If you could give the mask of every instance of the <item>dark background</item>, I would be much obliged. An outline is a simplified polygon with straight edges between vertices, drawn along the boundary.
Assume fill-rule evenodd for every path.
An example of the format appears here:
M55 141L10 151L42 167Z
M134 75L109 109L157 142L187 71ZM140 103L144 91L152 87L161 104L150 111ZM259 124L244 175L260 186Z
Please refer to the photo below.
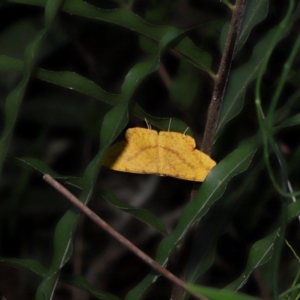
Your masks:
M26 156L41 159L59 174L80 176L98 148L100 127L104 115L111 107L90 97L33 78L29 84L15 129L9 154L18 157ZM125 76L133 65L151 55L151 43L137 34L118 26L86 19L61 12L57 16L55 24L41 51L37 65L48 70L76 72L92 80L110 93L119 93ZM48 266L52 258L52 242L55 226L64 213L71 205L43 182L41 175L10 163L5 163L0 185L0 253L1 257L34 258ZM272 231L276 225L280 209L280 199L271 187L267 172L261 171L241 199L241 205L233 210L229 218L228 227L218 242L215 264L200 278L200 283L222 288L239 276L245 266L249 249L254 242ZM122 297L149 272L149 268L88 220L83 217L75 239L75 251L72 259L63 270L67 274L81 274L97 287ZM174 79L180 66L180 57L171 51L167 51L162 58L162 68L168 75L158 72L148 76L133 96L146 112L158 117L177 118L185 122L193 130L199 147L204 128L208 104L212 93L213 83L206 73L192 66L187 69L199 81L193 96L186 101L176 102L170 95L170 88L166 82L168 78ZM135 1L132 10L152 24L168 24L183 29L189 29L188 34L198 46L211 54L213 58L213 69L216 73L220 59L219 39L223 24L230 19L229 10L219 1ZM98 188L110 189L121 199L133 205L146 208L162 218L170 231L174 227L184 205L188 202L193 183L178 179L144 175L118 173L103 169L98 179ZM0 6L0 53L22 60L25 47L44 25L43 8L3 2ZM157 246L162 237L153 230L95 197L89 206L119 231L153 257ZM239 142L257 132L258 128L254 103L254 86L250 84L242 113L228 124L213 149L213 159L219 161L235 148ZM33 299L41 278L28 271L0 264L0 289L7 299ZM233 68L240 66L248 60L257 41L271 28L278 24L285 12L285 1L271 1L267 18L254 28L246 44L234 59ZM280 43L271 59L264 81L264 107L268 106L268 93L272 93L300 26L294 26L291 34ZM4 125L4 105L6 97L21 79L18 73L0 71L0 126ZM277 138L287 158L298 150L298 127L283 130ZM65 285L58 284L55 299L95 299ZM166 280L160 279L150 291L148 299L168 299L171 286ZM261 296L264 290L260 285L260 275L257 271L242 291ZM288 235L295 250L299 250L299 223L295 221L289 228ZM289 271L292 254L286 250L284 254L282 269L285 276L282 280L290 285ZM281 103L298 88L299 84L295 76L286 85ZM232 180L223 197L229 197L238 185L244 184L245 177ZM107 9L120 7L117 1L90 1L94 5ZM209 216L222 217L221 203L213 207L210 214L204 219L203 224L210 224ZM128 127L146 127L144 121L131 118ZM257 153L254 164L259 167L262 153ZM295 73L300 64L297 57L293 67ZM198 230L209 234L208 226ZM262 272L270 272L267 266ZM186 91L180 92L189 94L189 86ZM279 168L274 160L274 169ZM299 175L296 170L293 179Z

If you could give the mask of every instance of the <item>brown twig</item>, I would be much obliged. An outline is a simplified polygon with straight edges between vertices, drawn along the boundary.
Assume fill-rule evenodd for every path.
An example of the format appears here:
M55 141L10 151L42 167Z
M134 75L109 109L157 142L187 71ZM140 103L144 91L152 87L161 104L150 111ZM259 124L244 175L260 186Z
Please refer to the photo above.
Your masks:
M95 223L100 227L107 232L117 240L124 246L129 250L162 275L198 299L203 300L208 300L203 296L197 295L191 292L183 281L170 272L146 254L128 240L118 232L116 231L108 224L97 215L89 208L84 204L68 190L52 177L47 174L42 177L46 182L54 188L66 198L87 216Z
M158 73L162 81L167 89L169 90L171 86L171 82L172 82L170 77L165 67L161 62L158 68Z
M218 72L215 78L214 88L212 98L210 104L208 115L203 138L201 147L201 151L209 155L210 157L218 122L220 109L222 104L223 99L233 56L237 40L241 27L247 0L237 0L235 5L232 9L233 12L231 22L226 41ZM179 263L182 259L186 264L186 257L190 251L190 248L195 235L197 224L194 224L189 230L189 232L183 240L181 244L182 249L179 254ZM182 292L175 288L172 289L173 300L182 298ZM198 189L192 189L190 200L192 201ZM185 276L186 266L184 266L180 272L180 276L181 278Z
M238 36L241 28L242 22L247 0L237 0L233 10L231 22L226 41L223 53L217 74L215 80L213 93L210 105L206 124L203 138L201 147L201 151L209 155L211 155L212 146L214 141L216 130L217 128L220 110L222 103L228 78L232 60Z

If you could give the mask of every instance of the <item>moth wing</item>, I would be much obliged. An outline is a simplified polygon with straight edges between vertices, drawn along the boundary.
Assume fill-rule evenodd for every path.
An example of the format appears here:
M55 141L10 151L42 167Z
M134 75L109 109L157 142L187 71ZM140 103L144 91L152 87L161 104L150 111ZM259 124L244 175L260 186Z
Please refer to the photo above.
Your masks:
M201 182L204 181L209 172L216 163L207 155L195 148L195 141L192 137L182 134L174 132L160 132L158 142L159 170L159 174L174 177L182 179Z
M158 134L156 131L142 128L131 128L126 131L125 136L126 140L115 144L110 147L108 151L104 160L103 165L108 168L118 171L134 173L149 174L156 174L158 169L157 164L157 144Z

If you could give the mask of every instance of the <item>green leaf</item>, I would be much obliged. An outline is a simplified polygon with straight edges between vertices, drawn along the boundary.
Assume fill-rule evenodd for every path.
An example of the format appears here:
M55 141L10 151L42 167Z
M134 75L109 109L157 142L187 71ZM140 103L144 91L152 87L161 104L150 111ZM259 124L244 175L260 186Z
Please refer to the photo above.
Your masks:
M237 43L235 51L236 54L242 47L248 38L248 37L254 26L258 24L266 18L268 11L269 4L269 0L255 1L257 0L248 0L247 3L245 13L243 18L243 22L242 26Z
M8 156L6 160L8 162L22 167L25 169L37 171L43 174L48 174L57 179L68 180L72 179L76 179L78 177L65 175L60 175L55 172L47 165L42 161L38 159L32 158L28 158L22 157L24 158L18 158L10 156Z
M245 13L243 17L243 21L242 26L237 42L235 50L235 54L240 50L246 41L250 33L254 26L261 22L267 16L269 0L255 1L257 0L248 0L247 3ZM223 51L225 44L228 32L229 26L229 21L223 27L220 39L220 47Z
M87 282L86 279L81 276L77 275L69 276L63 275L60 279L60 281L78 288L84 291L88 292L99 299L106 300L118 300L119 298L111 294L103 292L97 289ZM24 259L4 258L0 258L0 262L8 264L15 267L31 271L37 275L43 277L45 277L47 273L47 269L41 264L37 261L32 259Z
M227 122L229 122L233 118L241 111L244 104L244 98L246 90L249 84L257 77L259 68L264 60L265 56L270 45L276 35L278 29L280 25L272 29L258 42L254 48L252 55L249 61L244 65L232 71L229 79L224 98L223 104L221 109L219 122L216 135L216 140ZM291 19L288 25L283 32L280 39L284 38L290 31L293 24L300 16L299 7L298 8Z
M39 68L31 75L41 80L61 86L65 88L70 89L95 98L108 104L114 106L120 101L120 94L112 94L107 92L91 80L88 79L74 72L60 72L50 71ZM146 120L151 124L162 130L168 130L170 118L161 118L155 117L143 111L138 104L134 103L131 113L142 120ZM0 55L0 70L5 71L12 71L22 73L23 69L23 61L18 60L4 55ZM172 119L172 131L183 132L187 129L187 125L181 121L176 119ZM186 134L192 135L190 129Z
M188 282L187 286L189 290L197 294L207 297L211 300L259 300L259 298L254 297L243 294L241 294L226 290L220 290L197 285L189 284Z
M10 258L6 258L0 257L0 262L8 264L17 268L19 268L32 271L34 273L42 277L44 277L45 276L47 272L47 268L37 261L32 259L24 259Z
M191 249L190 254L189 263L185 280L190 283L193 283L210 267L214 260L217 243L219 238L227 229L231 225L233 213L240 207L243 207L243 209L247 210L247 205L245 208L244 195L252 191L256 183L256 174L261 171L261 165L259 164L254 168L253 168L243 176L243 182L234 188L234 190L229 193L219 201L209 213L199 222L195 236L194 243ZM256 222L256 218L251 222ZM188 299L187 297L183 299Z
M236 290L240 289L247 281L253 271L258 267L264 264L270 260L272 256L275 240L278 238L277 233L279 232L279 228L268 236L256 242L251 248L246 267L242 274L233 282L229 284L226 288ZM300 201L292 202L288 207L288 222L291 222L294 218L298 216L300 212Z
M248 259L247 265L244 271L238 279L228 285L225 289L239 290L248 280L253 270L269 261L272 256L274 245L275 240L277 235L277 231L270 235L265 238L258 241L252 246L249 254Z
M101 191L98 195L106 201L115 207L129 214L133 217L139 220L149 226L153 228L165 236L168 235L167 231L162 221L157 217L147 210L129 205L125 202L121 201L110 192L108 191ZM65 181L66 183L74 186L82 190L82 178L76 177L75 176L61 175L55 172L50 168L46 164L40 160L32 158L16 158L10 156L7 160L8 162L22 167L26 169L39 172L42 174L50 174L53 178Z
M259 143L259 139L256 137L245 141L235 150L216 165L201 186L195 197L184 209L182 213L178 224L173 232L161 242L158 248L156 256L156 261L162 265L166 265L169 256L178 243L184 236L192 225L203 217L207 213L209 209L222 195L227 185L231 178L247 169L250 163ZM149 274L143 281L127 294L126 298L127 300L134 299L142 299L143 295L148 288L158 277L158 275Z
M5 105L5 126L0 141L0 172L1 172L4 160L9 146L13 131L19 112L20 107L22 103L25 92L35 64L35 60L37 59L39 51L44 39L51 27L57 11L63 0L54 0L52 1L48 1L45 8L45 28L38 32L32 42L26 47L24 55L24 74L19 84L7 97ZM43 288L43 283L38 289L36 295L36 300L49 299L53 296L53 288ZM47 276L47 280L54 282L53 287L56 283L56 278ZM69 252L68 250L63 252L64 258L68 257Z
M281 123L280 124L280 125L276 127L278 128L282 128L298 125L300 124L300 114L296 114L298 115L295 115L289 118Z
M128 73L122 86L122 92L118 104L114 107L105 115L101 129L100 136L100 149L94 158L89 164L86 169L82 180L82 184L83 191L79 199L84 203L87 204L92 196L103 158L108 147L120 133L124 128L128 122L129 108L132 96L134 92L143 79L158 68L161 55L168 45L180 36L182 33L176 30L172 30L165 35L160 42L156 55L147 61L136 64ZM54 255L51 266L45 278L39 287L37 293L37 300L51 298L57 283L61 269L68 260L72 251L72 242L73 236L76 230L80 214L70 209L62 218L56 227L54 238Z
M279 122L283 122L293 110L299 107L300 90L298 90L283 104L284 105L275 111L274 120L274 124L278 125Z
M229 206L220 205L219 209L215 209L209 212L209 216L207 215L203 217L197 226L191 249L189 253L187 268L185 279L186 282L193 283L196 281L198 277L205 273L213 263L215 258L217 243L220 236L224 233L228 226L228 223L232 214L233 209L232 208L233 205ZM190 299L190 296L186 291L182 300Z
M174 30L175 28L171 26L161 26L149 24L137 15L126 9L118 9L108 10L95 7L81 0L66 0L60 9L71 14L106 22L118 25L141 34L157 42L158 42L169 32ZM212 58L209 54L195 46L195 44L187 37L186 37L176 45L174 49L190 60L190 62L207 72L210 76L214 76L211 70L211 66ZM8 0L8 2L24 4L30 5L45 6L47 0ZM184 31L180 32L184 34Z
M147 224L165 236L169 235L168 234L166 229L162 221L151 213L145 209L143 209L131 206L122 201L121 201L110 192L108 191L102 191L101 193L101 197L106 201L115 207L120 209L128 213L137 219Z
M179 105L184 109L188 109L191 105L195 99L197 92L199 88L199 79L196 72L198 70L194 66L189 63L186 59L182 59L177 74L172 81L170 89L170 96L173 102Z
M77 275L72 275L74 276L62 276L61 281L67 284L69 284L89 293L94 296L98 299L105 300L119 300L121 299L109 293L103 292L97 289L90 284L86 279L81 276Z
M108 93L95 83L93 81L86 78L74 72L65 71L63 72L49 71L41 68L37 68L32 75L37 78L46 82L52 83L65 88L70 89L95 98L99 100L103 101L111 105L115 105L118 103L120 95ZM24 65L23 61L4 55L0 55L0 70L5 71L12 71L22 73Z
M43 41L46 35L50 29L50 25L49 21L45 28L37 33L33 42L28 45L25 51L24 56L24 74L19 84L8 96L5 103L5 125L0 141L0 172L1 172L4 160L10 143L14 128L23 99L34 65L36 59L40 48ZM54 3L57 1L53 1Z
M74 229L77 225L79 221L80 216L79 212L68 210L58 223L55 229L54 238L54 250L52 262L50 267L47 271L47 273L38 288L36 292L36 300L51 299L53 294L60 275L60 270L69 259L72 253L72 241L74 233Z
M288 295L293 292L297 291L299 293L300 288L300 284L298 284L286 290L281 294L279 295L279 299L297 299L295 298L287 298Z
M300 202L299 200L295 202L294 202L290 204L289 203L288 210L288 221L290 222L294 219L300 215Z
M252 190L255 183L254 174L260 171L260 166L253 169L243 176L243 183L236 186L234 190L215 205L213 209L200 221L197 227L193 244L191 248L187 271L187 275L184 280L192 284L204 273L205 273L214 261L216 248L219 237L226 231L232 221L233 214L238 207L244 206L244 202L242 200L247 192ZM184 299L188 299L189 295L187 293Z

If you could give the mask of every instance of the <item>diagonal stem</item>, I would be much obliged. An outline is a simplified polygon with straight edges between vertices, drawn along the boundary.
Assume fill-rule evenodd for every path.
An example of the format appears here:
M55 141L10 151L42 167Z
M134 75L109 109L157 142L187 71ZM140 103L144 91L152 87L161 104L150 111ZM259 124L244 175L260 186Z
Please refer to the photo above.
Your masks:
M193 295L196 299L203 300L208 300L203 296L197 295L190 291L184 282L169 271L158 263L145 253L142 251L122 235L111 227L111 226L102 219L76 197L67 189L52 177L47 174L42 177L46 182L54 188L66 198L80 210L95 223L100 227L107 232L117 240L124 246L131 251L140 258L151 267L175 284L189 293Z

